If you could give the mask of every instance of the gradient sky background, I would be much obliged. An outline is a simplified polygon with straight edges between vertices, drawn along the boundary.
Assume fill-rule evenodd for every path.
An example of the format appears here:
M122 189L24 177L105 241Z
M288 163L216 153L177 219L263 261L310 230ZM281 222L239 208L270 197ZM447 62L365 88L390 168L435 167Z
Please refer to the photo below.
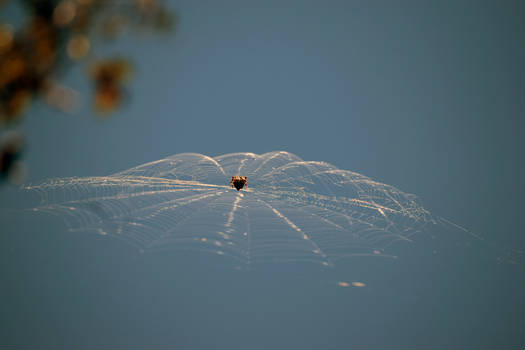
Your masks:
M126 38L101 50L99 54L129 53L137 64L129 104L109 120L101 121L92 116L88 103L77 116L65 116L38 104L30 110L22 126L29 143L25 157L31 183L53 177L106 175L180 152L198 152L213 156L238 151L259 153L286 149L306 160L322 160L418 195L427 209L485 236L490 242L523 250L524 204L525 92L525 22L523 1L250 1L172 1L172 6L181 16L176 35L145 40ZM525 276L523 267L464 259L454 251L427 265L419 263L420 248L411 248L400 262L354 261L347 263L348 279L364 280L367 288L339 289L306 267L284 267L249 273L232 272L222 260L203 256L140 256L131 248L103 237L69 234L58 220L30 218L12 220L4 209L0 249L0 345L5 349L60 348L291 349L334 348L409 349L519 348L525 345ZM35 205L13 187L0 187L0 208ZM82 70L72 70L65 81L83 91L86 87ZM17 11L0 14L2 21Z

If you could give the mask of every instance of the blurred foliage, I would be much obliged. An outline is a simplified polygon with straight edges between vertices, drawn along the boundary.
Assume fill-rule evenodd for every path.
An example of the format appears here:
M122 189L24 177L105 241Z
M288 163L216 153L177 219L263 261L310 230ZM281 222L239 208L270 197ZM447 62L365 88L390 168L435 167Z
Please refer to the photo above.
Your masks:
M19 159L21 155L23 146L23 140L21 136L18 132L8 132L3 135L3 139L0 145L2 151L0 154L0 178L2 181L7 179L14 183L18 183L23 176L24 171L23 164Z
M14 127L31 104L38 99L61 111L70 113L75 111L79 100L79 92L62 84L60 80L66 70L73 65L84 65L93 90L93 107L100 117L107 117L121 105L126 95L125 89L132 71L132 65L128 59L121 57L98 58L95 54L97 43L114 39L130 30L162 33L171 31L175 24L174 13L168 10L162 0L0 0L0 12L8 1L19 1L27 16L22 27L16 30L10 23L0 23L0 131L4 131L0 142L0 179L15 179L20 172L19 160L23 149L23 137L15 131L5 131Z

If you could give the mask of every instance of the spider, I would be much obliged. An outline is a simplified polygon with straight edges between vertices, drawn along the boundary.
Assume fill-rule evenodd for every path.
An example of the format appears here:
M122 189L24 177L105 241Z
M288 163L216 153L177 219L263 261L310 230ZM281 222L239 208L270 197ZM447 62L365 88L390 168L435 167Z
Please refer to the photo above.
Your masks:
M234 186L237 190L238 191L244 187L248 188L247 183L247 177L245 176L232 176L231 181L230 179L230 184L233 189Z

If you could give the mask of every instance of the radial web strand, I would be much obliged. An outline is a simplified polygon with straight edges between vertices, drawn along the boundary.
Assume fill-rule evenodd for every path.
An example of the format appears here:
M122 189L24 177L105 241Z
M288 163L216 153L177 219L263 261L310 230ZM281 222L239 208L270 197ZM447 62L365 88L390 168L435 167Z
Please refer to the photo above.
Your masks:
M290 153L281 151L262 154L244 153L225 154L214 158L194 153L179 154L104 177L69 178L53 180L36 185L29 185L24 189L40 192L43 201L34 211L51 213L65 219L71 231L91 231L121 239L146 251L170 249L202 250L228 256L245 263L292 261L312 261L330 267L339 259L355 256L372 256L395 257L388 250L396 242L409 242L429 224L444 223L435 218L419 204L416 197L357 173L339 169L325 162L305 161ZM238 191L227 185L231 176L246 176L249 187Z

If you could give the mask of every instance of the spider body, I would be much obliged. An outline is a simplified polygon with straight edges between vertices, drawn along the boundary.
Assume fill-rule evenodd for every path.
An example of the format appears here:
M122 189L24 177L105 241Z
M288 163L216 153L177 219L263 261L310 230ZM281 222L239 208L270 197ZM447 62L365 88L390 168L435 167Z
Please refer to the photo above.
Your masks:
M232 188L236 188L238 192L242 188L246 187L247 189L247 177L245 176L232 176L231 181L230 179L230 184Z

